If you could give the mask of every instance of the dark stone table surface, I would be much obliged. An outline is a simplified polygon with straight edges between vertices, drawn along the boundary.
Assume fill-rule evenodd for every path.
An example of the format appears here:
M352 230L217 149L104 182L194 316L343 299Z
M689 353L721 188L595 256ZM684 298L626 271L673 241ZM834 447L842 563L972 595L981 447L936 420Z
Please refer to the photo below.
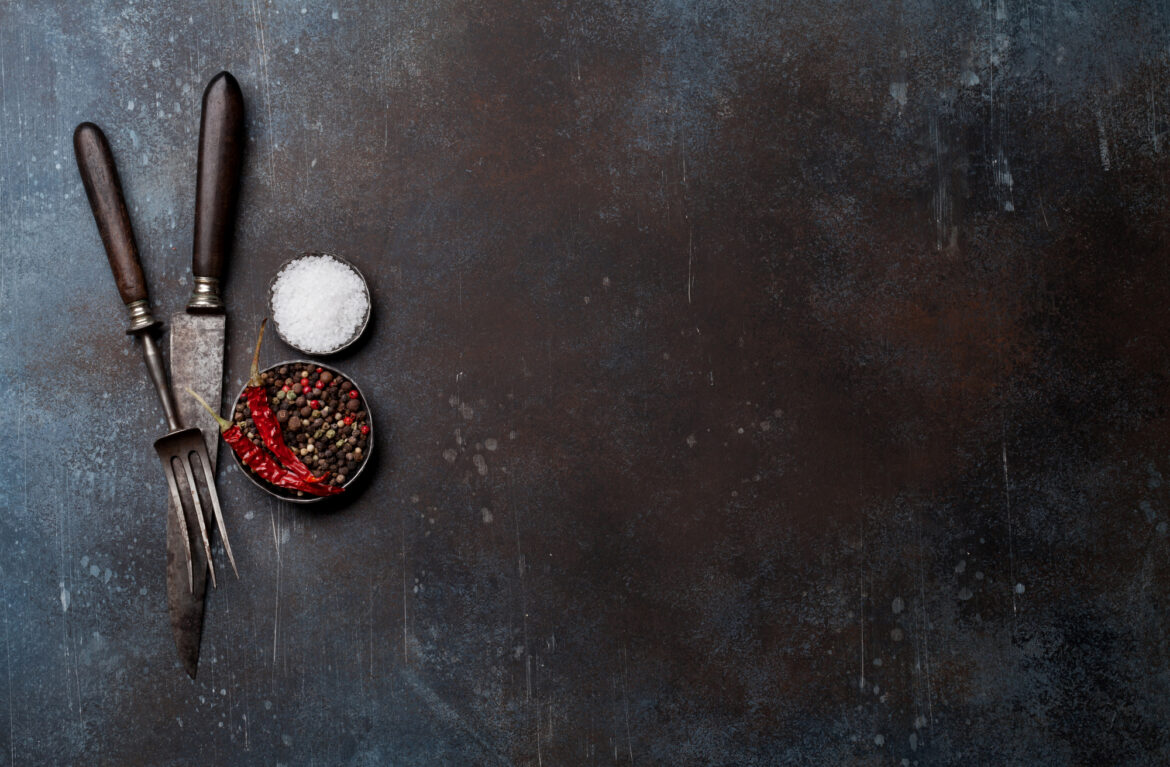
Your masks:
M611 765L1146 765L1170 763L1168 332L1170 328L1170 11L1163 2L1045 0L710 2L273 1L2 2L0 6L0 448L0 763L16 765ZM235 251L225 284L230 313L227 390L242 385L269 278L282 260L307 249L340 252L366 273L376 312L365 342L335 361L366 388L380 426L371 482L348 506L326 514L269 499L224 461L218 481L241 574L210 593L198 679L183 674L170 636L164 587L164 482L149 443L164 431L78 179L70 138L77 122L97 121L114 146L159 316L180 310L188 292L199 98L208 79L226 67L244 87L249 141ZM293 356L273 337L266 358Z

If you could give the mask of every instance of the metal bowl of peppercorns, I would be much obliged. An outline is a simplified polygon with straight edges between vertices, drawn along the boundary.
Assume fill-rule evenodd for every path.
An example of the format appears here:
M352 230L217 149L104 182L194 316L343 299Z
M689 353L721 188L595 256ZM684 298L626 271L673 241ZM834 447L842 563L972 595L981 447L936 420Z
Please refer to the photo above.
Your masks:
M346 488L354 482L368 463L373 447L373 424L367 401L352 378L331 367L307 360L281 362L263 369L261 375L271 409L281 427L284 441L310 470L326 483ZM233 451L232 455L241 471L256 485L275 497L295 503L310 503L336 496L318 496L274 485L256 475ZM264 442L251 419L249 406L242 389L236 398L231 418L252 443L264 450Z

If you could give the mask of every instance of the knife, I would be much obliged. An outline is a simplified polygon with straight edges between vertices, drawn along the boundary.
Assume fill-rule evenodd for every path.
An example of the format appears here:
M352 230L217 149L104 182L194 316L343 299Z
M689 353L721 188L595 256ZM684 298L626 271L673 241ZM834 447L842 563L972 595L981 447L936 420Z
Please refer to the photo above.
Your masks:
M184 311L172 316L170 339L171 376L177 392L189 387L217 409L221 406L226 322L225 307L220 296L220 282L230 248L244 144L244 104L239 84L226 70L212 78L203 95L198 156L193 255L194 288ZM188 585L184 558L186 550L178 511L172 506L167 517L167 596L173 635L183 666L192 679L196 676L203 620L208 561L197 541L191 547L193 581ZM213 418L190 397L181 396L178 403L183 423L201 428L213 470L217 461L219 429ZM198 530L198 520L188 520L187 531Z

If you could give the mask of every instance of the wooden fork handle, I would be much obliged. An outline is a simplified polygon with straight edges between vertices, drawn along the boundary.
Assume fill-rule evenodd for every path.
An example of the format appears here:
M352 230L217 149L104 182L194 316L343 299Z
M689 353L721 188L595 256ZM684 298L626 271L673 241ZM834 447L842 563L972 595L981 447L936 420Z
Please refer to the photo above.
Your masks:
M148 300L148 293L135 239L116 167L108 141L99 127L89 121L79 124L74 133L74 147L80 175L122 300L127 304Z

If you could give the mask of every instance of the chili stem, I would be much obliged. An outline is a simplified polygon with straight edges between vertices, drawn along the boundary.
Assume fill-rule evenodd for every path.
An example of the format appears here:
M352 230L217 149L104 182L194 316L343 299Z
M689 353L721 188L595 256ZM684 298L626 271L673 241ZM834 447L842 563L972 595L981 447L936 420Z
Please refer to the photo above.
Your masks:
M206 401L191 389L187 387L186 391L193 397L214 417L218 424L222 433L226 431L233 425L229 421L223 418L210 407Z
M262 320L258 337L251 365L250 373L249 386L262 386L263 382L260 376L258 361L262 342L266 325L267 318Z

